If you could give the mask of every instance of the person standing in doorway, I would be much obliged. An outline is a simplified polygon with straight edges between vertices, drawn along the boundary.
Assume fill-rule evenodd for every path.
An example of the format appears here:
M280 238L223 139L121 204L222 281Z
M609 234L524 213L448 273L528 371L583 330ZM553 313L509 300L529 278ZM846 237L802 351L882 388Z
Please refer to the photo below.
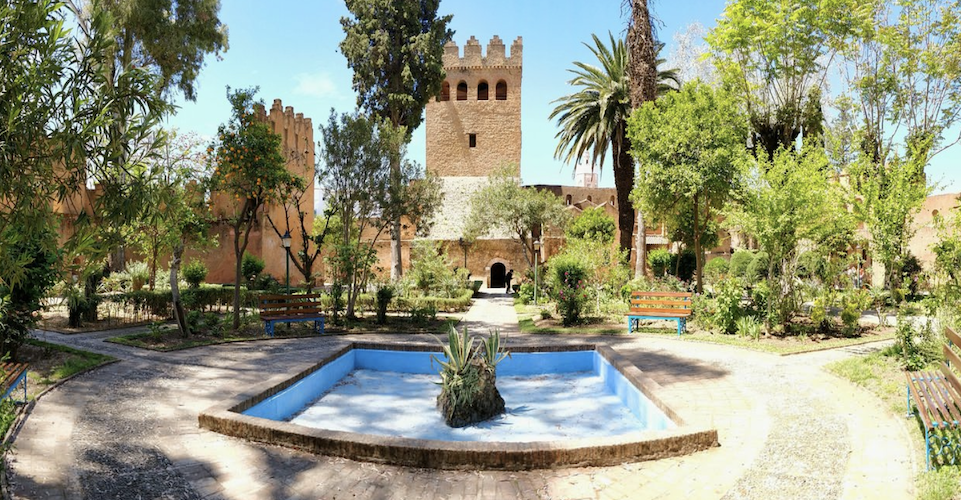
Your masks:
M505 277L506 285L505 289L505 293L510 294L511 292L511 284L513 273L513 269L509 270Z

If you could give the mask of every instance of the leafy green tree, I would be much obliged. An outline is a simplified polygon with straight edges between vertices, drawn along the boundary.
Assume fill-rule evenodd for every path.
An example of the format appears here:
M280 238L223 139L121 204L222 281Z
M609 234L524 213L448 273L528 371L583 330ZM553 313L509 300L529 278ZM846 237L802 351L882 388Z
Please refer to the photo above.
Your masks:
M139 180L125 171L122 165L139 161L133 145L144 142L144 137L125 138L129 128L141 119L135 105L144 98L144 90L150 93L149 98L158 101L169 108L173 101L172 91L177 88L187 100L196 100L195 81L209 52L218 55L227 49L227 31L218 18L219 0L70 0L66 4L78 28L77 44L81 47L92 45L99 37L111 41L99 51L94 70L100 73L102 91L112 119L100 132L109 140L103 141L104 167L114 179L111 183L119 190L136 191ZM126 259L126 240L119 231L111 231L111 225L102 225L100 237L108 237L104 244L111 251L110 266L112 270L123 270ZM124 76L135 72L142 72L150 77L153 85L145 90L140 81ZM99 18L108 19L106 23L95 21ZM158 149L163 145L156 143L151 148Z
M411 265L407 277L424 295L428 295L431 291L439 289L444 282L449 280L453 273L451 260L442 247L437 242L430 240L418 240L411 245Z
M232 228L235 259L235 285L233 301L234 314L232 327L235 331L240 325L240 288L242 281L242 258L249 242L250 232L260 216L259 212L265 204L279 199L283 193L296 189L303 189L304 180L288 171L281 147L281 137L273 131L270 125L257 117L255 109L254 97L258 88L236 90L232 93L228 87L227 96L232 108L231 120L219 126L217 144L210 146L215 149L213 170L211 180L213 191L228 197L229 202L223 213L216 214Z
M803 131L805 143L818 141L823 129L823 115L821 97L826 88L828 70L847 38L858 33L868 22L869 3L852 0L790 0L775 2L764 0L733 0L726 5L724 12L707 38L714 51L717 68L723 82L747 112L751 128L751 143L756 155L764 151L770 160L779 148L793 149L797 138Z
M209 180L205 171L205 159L200 138L194 134L180 134L175 130L168 132L162 150L149 166L148 179L144 192L142 213L128 226L126 239L134 243L146 257L149 267L149 290L155 289L157 269L160 257L169 253L181 241L183 228L183 217L194 217L183 212L185 203L193 206L188 209L194 212L206 208L202 203L204 187ZM201 203L191 199L199 196Z
M353 85L358 94L357 105L380 119L388 121L393 129L403 130L403 139L394 143L394 154L390 156L390 189L397 192L403 189L402 145L409 142L412 131L420 125L426 103L439 93L444 76L442 61L443 47L454 36L448 25L453 16L437 16L440 0L425 0L417 2L398 2L391 0L346 0L346 6L352 16L340 19L346 37L339 46L354 73ZM391 276L393 280L399 279L403 272L401 252L401 216L405 214L393 213L391 223Z
M332 111L326 127L322 127L323 145L318 173L327 203L340 224L336 231L342 238L338 243L335 278L347 280L340 282L348 287L347 316L353 316L356 299L368 281L378 239L397 217L401 216L421 234L429 230L431 218L441 200L440 184L436 177L424 172L420 165L405 158L403 130L392 127L389 122L355 113L338 115ZM400 166L398 183L391 166L396 161Z
M859 180L858 196L854 204L856 214L866 225L871 237L869 248L874 260L884 266L886 283L893 296L901 284L902 269L908 257L908 245L917 230L913 223L915 215L920 211L925 199L931 191L924 181L923 167L910 160L895 157L882 166L861 162L851 165L849 169ZM870 169L874 171L865 173L863 169Z
M727 94L712 89L697 81L683 86L680 92L668 94L657 101L647 103L631 117L628 133L633 144L639 145L632 151L638 163L639 173L635 197L649 214L670 214L686 208L693 214L691 231L696 259L696 277L698 293L702 291L703 248L702 241L717 213L737 187L740 175L740 162L746 131L734 102Z
M488 177L488 184L473 194L470 200L470 210L465 226L465 239L472 241L479 237L502 231L514 239L523 249L529 267L533 267L536 256L533 244L536 234L542 234L549 228L563 229L568 223L569 213L558 197L552 193L522 186L517 178L512 176L510 168L501 168Z
M175 88L181 92L187 100L196 101L195 82L208 54L212 53L217 57L228 48L227 27L219 20L220 0L66 0L82 33L89 38L97 28L91 19L103 13L109 13L114 27L112 50L104 54L104 69L112 81L119 83L114 77L120 68L139 67L158 74L160 91L165 93Z
M84 45L74 46L57 2L14 0L0 4L0 74L4 74L0 94L0 142L0 282L13 295L18 287L30 287L42 295L49 280L36 278L34 264L54 265L45 255L58 255L58 239L45 237L60 222L53 212L54 205L80 211L79 218L63 221L71 225L61 245L65 256L60 262L77 263L88 270L99 266L110 239L119 239L118 232L106 233L103 227L120 227L136 217L140 208L140 195L145 184L143 160L154 152L157 144L150 134L168 106L157 98L156 79L145 70L121 67L114 76L128 90L122 95L111 94L101 67L105 56L112 49L111 18L103 14L90 17L91 33ZM5 319L32 317L33 312L7 302L16 312ZM91 199L85 186L92 181L99 185L98 197ZM117 157L116 143L127 144L126 155ZM119 129L113 125L123 119L127 125ZM3 327L21 328L8 322ZM17 250L30 247L30 253ZM39 304L30 300L21 304Z
M613 218L606 214L603 207L586 208L582 213L575 217L567 229L566 233L567 239L571 239L588 240L610 245L613 242L616 228Z
M758 157L738 202L726 211L725 226L740 230L756 239L760 250L754 260L762 259L761 254L766 254L767 268L764 275L770 295L767 301L766 320L769 330L773 322L785 326L799 309L800 299L796 278L801 255L806 248L828 246L834 249L840 241L853 239L855 226L853 217L848 213L841 187L829 179L826 169L827 159L822 148L808 147L798 153L782 150L777 153L772 161Z
M628 52L623 41L617 40L609 33L610 47L605 46L597 36L592 34L594 46L586 45L597 59L600 67L580 62L573 62L577 69L568 70L576 76L568 84L580 88L577 92L555 100L556 106L549 118L557 118L560 129L554 137L559 141L555 151L555 157L570 163L590 154L593 162L602 170L609 146L614 163L613 167L618 203L618 227L620 231L620 248L630 256L635 222L635 213L629 197L634 184L634 166L630 155L631 145L627 132L627 119L632 111ZM657 90L660 95L674 89L678 82L673 70L657 73L659 83ZM675 87L669 86L668 81L673 82Z
M900 285L903 266L907 258L907 242L915 232L911 223L930 191L923 170L933 157L957 142L961 137L946 137L948 129L957 124L961 103L957 82L961 79L961 6L953 0L904 0L894 2L865 2L870 9L870 24L844 51L846 60L844 76L850 92L844 99L846 114L835 120L834 127L845 132L842 137L854 146L842 158L858 195L857 212L871 233L870 251L875 261L884 265L887 285L893 294Z

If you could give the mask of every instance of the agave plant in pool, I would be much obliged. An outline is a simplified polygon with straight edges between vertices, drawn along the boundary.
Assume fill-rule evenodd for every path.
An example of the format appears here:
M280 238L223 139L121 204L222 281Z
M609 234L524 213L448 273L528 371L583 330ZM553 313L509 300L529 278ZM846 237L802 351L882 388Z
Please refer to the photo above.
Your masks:
M446 423L452 427L462 427L490 419L504 412L505 403L496 387L496 365L511 354L501 349L499 332L495 329L485 341L469 336L466 327L460 334L452 325L448 334L448 344L442 348L447 360L432 356L432 362L436 361L440 365L441 391L437 398L437 406L443 415Z

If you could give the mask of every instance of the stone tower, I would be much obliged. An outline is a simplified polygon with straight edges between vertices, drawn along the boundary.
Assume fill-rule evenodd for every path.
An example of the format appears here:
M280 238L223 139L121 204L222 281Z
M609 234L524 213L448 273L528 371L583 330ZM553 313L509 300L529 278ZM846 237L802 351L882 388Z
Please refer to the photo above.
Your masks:
M441 177L485 177L499 167L510 165L520 175L521 145L521 104L522 40L519 36L512 44L509 57L505 52L506 46L496 34L488 45L485 57L477 39L472 36L465 46L461 58L458 46L452 41L446 44L442 63L447 74L440 95L426 105L426 167Z
M426 105L425 115L426 135L426 169L441 177L445 198L430 235L430 239L456 241L463 235L464 223L470 207L469 196L487 183L487 177L499 167L510 167L516 177L520 178L521 144L521 98L522 40L519 36L513 43L508 57L503 41L496 34L488 44L485 56L477 39L472 36L464 47L463 57L454 41L446 43L443 64L446 74L440 94Z

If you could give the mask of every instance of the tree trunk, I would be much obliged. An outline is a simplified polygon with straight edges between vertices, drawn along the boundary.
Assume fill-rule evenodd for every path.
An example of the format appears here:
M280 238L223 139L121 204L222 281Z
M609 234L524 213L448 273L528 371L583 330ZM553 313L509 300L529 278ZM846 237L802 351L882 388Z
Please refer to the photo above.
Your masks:
M233 295L233 315L232 330L237 331L240 326L240 288L242 273L242 256L243 252L240 246L240 227L235 227L234 245L235 253L235 283Z
M170 267L170 284L173 316L183 337L188 337L190 334L189 326L186 321L186 314L182 302L179 287L179 277L178 275L181 264L181 259L184 249L184 244L182 241L173 249Z
M391 223L390 231L391 241L391 277L392 281L399 281L403 273L402 257L401 234L401 223L399 213L395 210L394 217ZM398 184L400 184L400 151L393 155L390 161L392 192L397 194L400 190ZM396 204L401 201L392 199L391 203Z
M627 39L629 54L629 72L631 89L630 96L633 109L639 108L644 102L655 101L657 94L657 76L655 42L647 0L631 0L632 15L628 31Z
M157 245L155 244L153 247L151 259L149 280L148 287L149 291L154 291L156 282L157 265L158 255Z
M626 123L622 121L616 134L611 141L614 164L614 177L617 201L619 238L619 249L627 252L626 258L629 263L633 246L633 234L635 223L635 215L630 195L634 187L635 176L633 163L633 159L630 154L631 144L625 135Z
M637 279L646 276L647 267L646 258L647 260L646 239L646 223L642 210L637 210L637 229L635 254L636 256L634 278Z
M700 230L699 209L698 196L695 194L694 201L694 247L696 263L695 275L696 281L696 292L699 294L703 293L702 275L703 261L703 251L701 245Z

